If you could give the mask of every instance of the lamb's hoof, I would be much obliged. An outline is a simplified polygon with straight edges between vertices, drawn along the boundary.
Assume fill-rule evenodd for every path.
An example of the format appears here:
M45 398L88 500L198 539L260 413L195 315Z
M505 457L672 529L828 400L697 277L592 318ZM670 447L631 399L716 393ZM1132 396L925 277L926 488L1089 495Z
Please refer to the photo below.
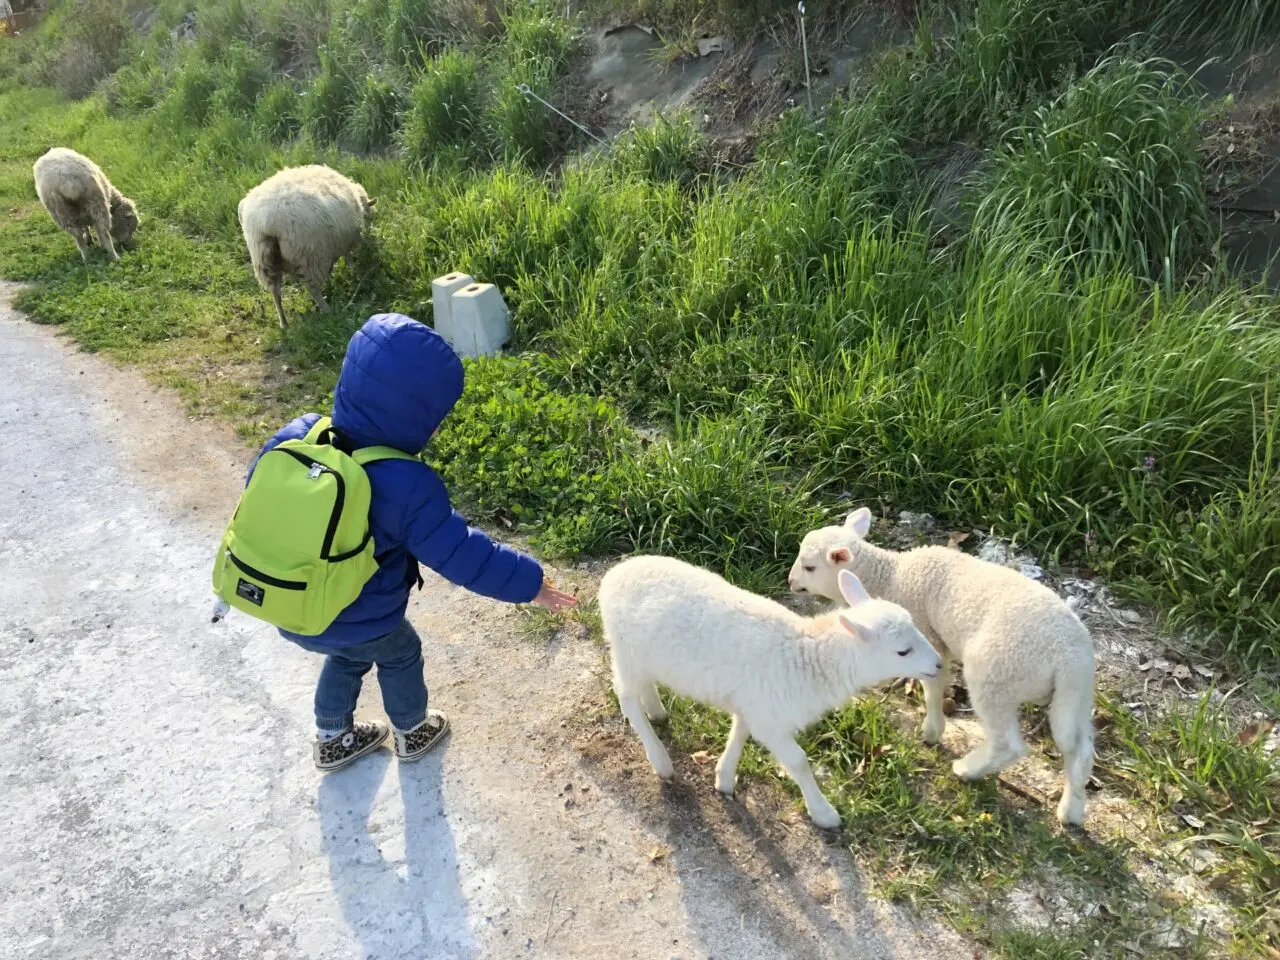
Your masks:
M1083 824L1085 805L1083 799L1073 798L1069 801L1065 795L1059 803L1057 809L1057 817L1060 823L1065 826L1078 827Z
M736 776L733 780L725 781L718 776L716 782L716 790L726 796L731 796L735 793L736 783Z
M653 764L655 772L660 779L664 781L669 781L673 779L675 775L674 767L669 758L662 762L656 762Z
M936 723L927 718L922 725L920 732L923 742L929 745L936 745L941 742L945 726L945 718L940 718Z
M975 772L967 761L968 758L961 758L954 761L952 765L952 771L955 776L963 780L970 781L980 779L982 775L980 772Z
M823 829L838 829L841 825L841 818L838 812L828 804L825 808L810 809L809 814L813 822L819 827Z

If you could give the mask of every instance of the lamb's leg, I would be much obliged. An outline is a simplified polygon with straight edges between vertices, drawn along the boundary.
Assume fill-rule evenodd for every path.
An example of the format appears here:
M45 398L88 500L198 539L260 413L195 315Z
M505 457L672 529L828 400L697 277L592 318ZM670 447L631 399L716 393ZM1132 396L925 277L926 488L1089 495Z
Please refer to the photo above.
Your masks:
M650 719L657 722L665 721L667 713L655 684L646 684L641 687L639 695L644 709Z
M98 244L107 254L111 261L118 261L119 257L115 249L111 233L111 218L109 208L105 200L99 205L95 204L91 212L94 230Z
M325 312L329 309L325 298L323 295L323 282L313 277L307 277L304 282L318 309Z
M88 233L88 228L84 227L80 227L72 230L70 232L76 244L84 264L88 265L91 246Z
M1063 756L1064 766L1064 779L1063 794L1057 808L1058 819L1064 824L1079 825L1083 822L1086 798L1086 785L1091 775L1094 761L1094 741L1092 721L1092 682L1079 691L1059 689L1055 694L1049 710L1049 721L1054 740Z
M740 715L734 713L730 734L725 749L716 765L716 788L719 792L729 795L733 794L736 782L736 769L744 749L748 733L746 723Z
M772 733L764 735L758 730L751 730L752 734L771 752L791 778L800 788L810 817L819 827L830 829L838 828L841 822L840 815L819 789L803 749L787 734Z
M984 683L975 683L969 676L969 694L986 739L970 753L954 762L952 768L955 775L966 780L975 780L1000 771L1025 755L1028 749L1020 733L1019 704L1005 699L1006 692L998 689L990 691Z
M950 682L951 670L950 657L943 647L935 643L935 647L939 650L942 661L942 668L937 677L921 679L924 691L926 715L921 728L921 737L925 743L935 744L941 741L945 727L946 719L943 710L943 704L947 687Z
M271 281L271 291L281 330L286 330L286 320L282 305L281 294L281 276L279 272L275 272L272 276Z
M674 767L666 749L657 736L645 715L640 697L633 694L620 695L619 700L620 709L640 738L649 761L660 778L666 780L674 777Z

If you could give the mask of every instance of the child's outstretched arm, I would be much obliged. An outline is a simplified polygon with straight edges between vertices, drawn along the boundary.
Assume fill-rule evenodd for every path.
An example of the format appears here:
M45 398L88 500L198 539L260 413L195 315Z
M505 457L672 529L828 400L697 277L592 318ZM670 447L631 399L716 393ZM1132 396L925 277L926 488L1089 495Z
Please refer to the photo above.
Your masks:
M511 603L535 602L555 613L573 605L577 600L545 583L542 568L535 559L494 541L481 531L472 528L452 506L442 480L428 468L421 472L406 513L404 526L406 547L416 559L450 581L475 593Z

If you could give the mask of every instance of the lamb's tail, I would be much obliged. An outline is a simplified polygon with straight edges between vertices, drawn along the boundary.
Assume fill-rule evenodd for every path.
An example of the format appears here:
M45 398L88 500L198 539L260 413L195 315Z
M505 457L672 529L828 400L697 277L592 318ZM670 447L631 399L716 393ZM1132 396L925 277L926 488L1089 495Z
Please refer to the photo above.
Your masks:
M1091 658L1063 665L1056 673L1054 693L1049 707L1050 728L1064 761L1064 782L1062 798L1058 806L1058 819L1066 824L1078 825L1083 821L1086 785L1092 773L1094 761L1094 733L1092 719L1093 706L1094 666Z

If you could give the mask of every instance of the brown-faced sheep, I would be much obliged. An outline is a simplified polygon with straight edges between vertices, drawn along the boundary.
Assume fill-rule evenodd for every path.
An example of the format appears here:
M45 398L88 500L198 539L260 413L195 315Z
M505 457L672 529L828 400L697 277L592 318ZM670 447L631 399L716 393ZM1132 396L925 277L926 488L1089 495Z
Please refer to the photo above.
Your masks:
M287 326L279 292L284 274L296 275L306 286L319 309L328 309L322 290L336 262L357 244L375 203L359 184L322 164L283 169L251 190L238 205L239 220L259 284L272 293L281 328Z
M113 262L119 259L116 247L130 248L139 220L135 204L119 192L95 163L77 152L64 148L53 148L40 157L33 166L36 191L43 205L56 223L73 236L83 260L87 264L91 245L89 229L93 228L97 243Z

